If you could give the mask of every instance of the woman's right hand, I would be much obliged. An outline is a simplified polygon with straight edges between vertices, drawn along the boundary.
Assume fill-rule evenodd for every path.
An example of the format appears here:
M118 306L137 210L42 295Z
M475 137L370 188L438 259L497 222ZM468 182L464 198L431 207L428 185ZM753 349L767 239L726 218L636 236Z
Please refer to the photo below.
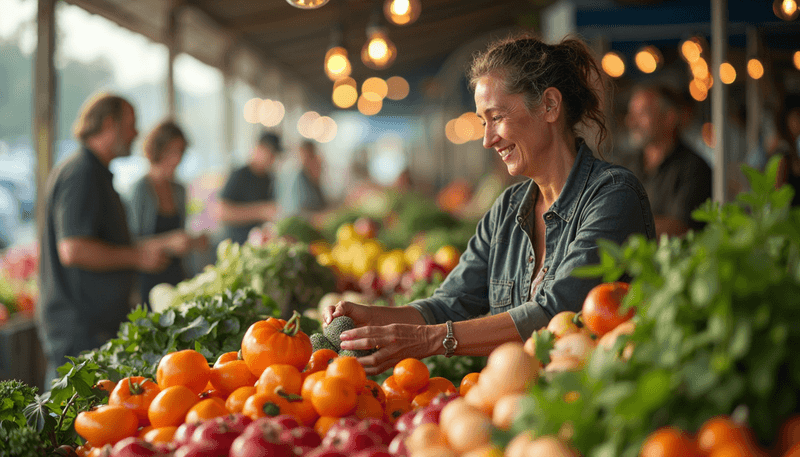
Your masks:
M335 305L331 305L325 308L323 312L323 322L326 327L334 318L342 316L347 316L354 320L354 324L358 327L368 325L376 325L373 321L375 307L344 301L340 301Z

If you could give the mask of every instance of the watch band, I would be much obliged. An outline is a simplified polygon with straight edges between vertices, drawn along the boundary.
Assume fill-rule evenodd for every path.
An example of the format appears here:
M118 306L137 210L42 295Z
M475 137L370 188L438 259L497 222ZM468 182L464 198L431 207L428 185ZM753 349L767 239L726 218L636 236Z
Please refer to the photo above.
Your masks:
M445 357L449 358L453 356L457 347L458 343L454 336L453 325L452 321L448 320L446 323L447 330L447 334L442 343L445 350Z

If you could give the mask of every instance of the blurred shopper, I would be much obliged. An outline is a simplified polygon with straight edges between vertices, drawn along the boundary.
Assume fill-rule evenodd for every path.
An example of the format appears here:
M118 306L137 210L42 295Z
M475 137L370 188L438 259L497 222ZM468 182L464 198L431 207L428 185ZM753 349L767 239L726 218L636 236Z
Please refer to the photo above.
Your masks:
M781 158L776 183L776 188L787 184L791 185L795 191L791 206L800 206L800 94L791 94L785 97L781 108L778 112L776 122L778 134L778 140L773 149L773 154L779 154Z
M498 346L509 341L523 342L561 311L579 311L590 289L600 283L600 278L578 278L571 275L576 267L600 263L597 239L607 239L622 244L632 233L654 237L654 223L645 191L634 175L624 168L596 159L586 142L577 133L578 125L596 124L601 142L606 131L600 92L602 72L585 43L572 37L552 46L528 35L496 42L474 59L469 74L478 114L485 126L483 145L499 155L510 175L526 179L507 188L479 222L459 262L432 296L400 307L369 306L342 301L323 310L325 324L344 314L352 318L357 328L341 333L342 349L379 349L371 355L358 358L369 374L377 374L408 357L421 359L435 354L454 355L487 355Z
M219 194L218 215L224 226L224 232L223 239L229 238L234 242L241 244L247 241L250 230L267 222L275 221L279 214L276 191L275 163L282 150L280 136L270 132L265 132L260 137L256 145L252 148L248 163L244 166L233 171Z
M186 138L180 127L172 120L160 122L146 137L143 145L144 153L150 164L149 172L134 184L133 192L128 209L128 217L131 233L137 239L163 234L171 234L188 237L185 230L186 220L186 188L175 180L175 172L183 157L187 144ZM166 269L158 273L141 273L138 278L139 284L140 301L149 307L149 292L155 285L163 283L174 285L187 278L187 271L180 256L172 256ZM208 241L205 235L189 237L191 246L200 249L206 249Z
M327 207L327 200L322 188L321 181L323 173L323 162L314 142L306 140L302 142L297 152L297 166L280 178L279 201L282 217L299 215L313 222L317 215L321 214Z
M680 140L680 131L684 118L684 104L681 96L667 86L655 85L635 87L630 99L625 120L631 145L637 152L621 163L635 173L646 189L655 221L657 235L681 236L691 229L700 229L703 225L691 219L691 212L712 196L712 172L706 161Z
M186 250L187 240L181 236L153 238L134 242L129 232L124 204L113 187L109 164L114 158L129 156L131 145L137 135L134 109L129 102L116 95L99 94L85 104L74 126L74 132L81 145L79 150L52 171L47 183L45 204L46 215L40 240L41 252L39 273L40 305L37 309L39 321L39 334L48 362L48 372L45 385L56 376L56 368L68 361L63 356L77 356L82 351L98 347L114 336L130 310L130 299L136 271L155 272L163 270L169 262L168 253L180 254Z

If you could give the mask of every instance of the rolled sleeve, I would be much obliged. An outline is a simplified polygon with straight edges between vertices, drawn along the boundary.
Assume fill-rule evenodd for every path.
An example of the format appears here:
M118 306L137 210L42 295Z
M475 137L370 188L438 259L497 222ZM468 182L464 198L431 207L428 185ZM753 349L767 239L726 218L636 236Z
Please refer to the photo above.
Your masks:
M520 306L510 309L508 313L512 319L519 334L523 341L528 339L535 331L548 325L551 318L540 305L534 302L526 302Z

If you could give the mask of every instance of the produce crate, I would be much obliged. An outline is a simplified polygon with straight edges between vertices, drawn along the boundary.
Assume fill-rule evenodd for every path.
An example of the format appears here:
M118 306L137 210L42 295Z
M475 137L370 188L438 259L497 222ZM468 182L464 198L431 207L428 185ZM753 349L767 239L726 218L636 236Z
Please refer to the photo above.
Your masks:
M28 317L16 315L0 327L0 380L18 379L31 386L38 387L40 392L42 391L46 367L46 359L42 351L37 333L35 321Z

